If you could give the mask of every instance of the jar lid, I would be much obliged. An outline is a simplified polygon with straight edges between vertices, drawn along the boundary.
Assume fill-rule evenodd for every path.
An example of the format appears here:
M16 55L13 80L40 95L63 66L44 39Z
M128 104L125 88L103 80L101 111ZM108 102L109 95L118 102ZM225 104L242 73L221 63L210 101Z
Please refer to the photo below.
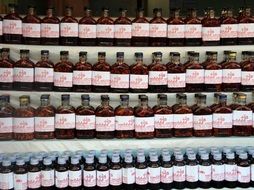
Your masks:
M178 52L170 52L170 56L175 56L180 57L180 53Z
M66 158L61 156L62 157L58 157L58 159L57 163L61 165L66 164Z
M101 95L101 100L104 101L110 100L109 96L107 95Z
M100 155L99 158L99 163L103 164L107 163L107 156L105 155Z
M76 156L72 157L71 158L71 164L78 164L79 162L79 158Z
M126 156L125 154L124 161L126 163L132 163L133 161L133 157L131 155L127 154Z
M123 59L124 55L124 52L117 52L116 55L116 57L122 57Z
M120 95L120 99L123 100L129 100L129 95Z
M88 164L90 164L94 163L94 156L90 155L88 155L87 157L86 155L85 162Z
M21 166L25 164L25 163L24 159L20 158L19 157L16 161L16 165Z
M104 56L106 56L106 52L98 52L98 56L106 57Z
M143 58L143 53L141 52L136 52L135 55L136 58Z
M62 102L63 101L68 100L70 99L70 95L68 94L62 94L61 97Z

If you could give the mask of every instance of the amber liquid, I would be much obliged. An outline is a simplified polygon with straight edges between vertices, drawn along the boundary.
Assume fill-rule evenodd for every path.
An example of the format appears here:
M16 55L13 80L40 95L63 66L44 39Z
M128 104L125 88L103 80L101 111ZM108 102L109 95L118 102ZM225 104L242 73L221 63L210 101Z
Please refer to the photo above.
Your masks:
M205 70L220 70L222 69L221 65L217 64L216 61L206 61L208 62L202 64L206 65L204 67ZM209 84L207 83L204 85L205 91L210 92L217 92L221 91L221 85L223 84Z
M241 45L253 45L254 43L254 37L246 37L244 38L238 38L238 44ZM239 24L242 23L254 23L254 18L250 16L244 16L241 18L239 18Z
M12 68L13 70L13 67L15 63L15 62L8 58L3 58L0 62L0 69L3 68ZM13 82L1 82L0 80L0 89L3 90L12 90L13 88Z
M234 125L233 126L233 135L236 136L248 136L252 135L253 131L252 125L248 126L244 126L240 125L242 126L236 125L238 126ZM240 105L234 110L243 111L251 111L251 109L244 105Z
M202 92L203 90L204 84L202 83L198 83L192 84L194 83L188 83L187 79L186 81L186 91L189 92ZM196 62L192 63L190 63L187 67L186 65L186 70L188 69L192 70L190 69L203 69L203 66L198 63L194 63Z
M79 38L79 45L84 46L95 46L96 44L96 38ZM96 25L96 21L89 15L85 16L79 20L79 25L83 25L81 24L88 25Z
M131 38L115 38L114 44L116 45L114 46L131 46ZM120 24L121 25L130 25L131 27L131 20L128 18L124 16L125 17L121 16L119 18L115 20L114 24L116 25Z
M131 43L132 41L132 46L139 46L143 47L144 46L148 46L149 44L149 36L132 36ZM138 16L131 22L134 23L149 23L149 22L145 17L141 16L142 17Z
M4 120L6 118L12 118L14 114L15 109L9 105L7 103L6 105L0 108L0 120ZM7 132L9 133L0 133L0 140L11 140L13 137L13 133L11 132ZM13 127L12 125L11 127Z
M180 63L179 64L175 64L170 62L166 65L167 67L168 74L171 73L169 74L176 73L186 73L186 71L184 65ZM177 87L175 88L168 88L168 92L176 93L177 92L185 92L185 87L180 87L182 88Z
M167 44L167 37L150 37L150 45L153 46L166 46ZM157 17L153 18L150 22L150 24L166 24L166 20L161 17Z
M167 71L167 69L166 65L163 64L159 62L154 62L156 63L153 63L148 66L148 70L151 71ZM149 92L153 92L158 93L163 92L167 92L167 84L163 85L151 85L149 81Z
M168 38L168 45L171 46L184 46L184 38ZM169 26L170 25L182 25L184 24L184 20L183 22L182 18L178 17L171 17L173 18L169 18L167 22Z
M110 72L110 65L106 62L102 61L104 62L99 62L93 65L93 71L106 71ZM99 86L93 85L92 88L93 92L109 92L110 90L110 85L108 86Z
M237 43L237 38L221 38L220 43L221 41L221 45L236 45ZM232 17L228 17L224 19L223 19L221 23L222 24L236 24L238 23L236 19Z
M252 61L246 61L242 66L242 71L250 71L250 72L254 71L254 62ZM254 91L254 85L241 85L241 90L244 91Z
M78 44L78 36L74 37L65 37L61 36L60 41L61 45L65 45L74 46ZM69 16L65 16L61 21L61 23L78 23L77 19L73 18L75 17Z
M202 21L202 26L205 27L219 27L220 25L220 21L218 19L214 18L204 18ZM216 41L203 41L203 45L208 46L215 46L220 45L220 40Z
M4 42L3 41L3 35L0 35L0 43ZM3 19L0 15L0 21L3 21Z
M97 38L97 45L102 46L113 46L114 44L114 38ZM114 21L109 17L108 16L106 17L102 16L104 17L102 17L97 20L97 24L101 24L112 25L114 24Z
M188 46L200 46L202 43L202 38L185 38L185 45ZM186 25L190 24L194 24L201 25L201 21L197 18L193 17L189 17L185 19L185 21Z

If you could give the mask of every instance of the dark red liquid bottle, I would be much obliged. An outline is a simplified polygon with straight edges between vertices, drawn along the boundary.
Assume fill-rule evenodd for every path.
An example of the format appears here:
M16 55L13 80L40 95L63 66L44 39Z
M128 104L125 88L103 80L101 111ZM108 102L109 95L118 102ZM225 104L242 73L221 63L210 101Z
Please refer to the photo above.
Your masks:
M248 58L245 62L241 64L242 69L241 76L241 89L244 91L253 91L254 89L254 53L253 51L246 53L248 54Z
M238 187L242 188L246 188L250 187L251 175L251 164L249 160L248 161L248 156L246 152L244 152L239 155L239 159L237 165L238 182Z
M8 48L2 48L1 52L2 56L2 59L0 61L0 89L3 90L11 90L13 87L13 74L14 70L13 68L15 63L14 61L10 59L9 55L10 53L10 49Z
M3 19L1 15L0 20L0 43L4 42L3 41Z

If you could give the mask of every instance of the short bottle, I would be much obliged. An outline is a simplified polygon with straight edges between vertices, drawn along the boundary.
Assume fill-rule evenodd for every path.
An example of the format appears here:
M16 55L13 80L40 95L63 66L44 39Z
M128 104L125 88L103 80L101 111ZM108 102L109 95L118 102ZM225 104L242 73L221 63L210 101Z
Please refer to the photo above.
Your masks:
M171 189L173 186L173 162L171 158L171 155L169 154L162 154L161 169L160 174L161 172L161 182L160 187L163 189Z
M14 181L13 166L11 165L11 161L8 159L6 159L2 161L2 166L0 170L0 177L2 180L0 186L1 189L14 189Z
M231 152L226 154L225 167L225 187L230 188L236 188L237 186L238 175L237 172L237 163L235 159L235 154Z
M121 190L122 188L122 166L120 158L121 157L117 154L113 154L111 159L110 170L110 189L115 190Z
M184 189L186 186L186 163L184 159L183 154L175 154L174 157L175 157L173 169L173 175L174 185L173 187L177 189Z
M58 189L62 189L66 190L69 189L68 180L68 165L65 158L63 157L59 157L57 161L57 163L55 167L55 188Z
M24 160L25 159L19 158L16 161L16 165L14 167L14 177L13 175L14 183L14 189L28 189L27 183L28 181L28 170Z
M0 61L0 89L3 90L12 90L13 88L13 75L14 69L13 69L15 62L11 59L10 58L10 49L8 48L2 48L1 51L2 59Z
M245 62L241 64L241 90L246 91L253 91L254 89L254 79L253 81L254 75L254 52L252 51L251 51L247 53L248 58L247 59Z
M96 165L95 161L94 156L89 154L90 155L85 157L85 161L83 171L83 185L86 189L91 190L95 188L96 188Z
M68 180L69 188L74 190L78 190L82 188L81 185L82 187L82 171L80 163L79 158L75 156L76 157L71 157L71 159L70 163L68 167Z
M96 182L97 186L96 188L103 190L109 190L110 178L109 165L107 161L107 156L105 155L101 155L100 154L98 163L96 167L97 170L96 175Z
M247 153L244 152L239 155L239 160L237 164L238 183L238 187L242 188L246 188L250 187L251 174L250 161L249 162Z
M186 187L192 189L194 189L198 187L198 162L196 156L196 154L194 153L190 153L187 155L186 166Z
M212 168L211 163L209 159L209 154L207 153L203 153L203 155L202 153L200 157L199 170L199 187L202 188L206 188L204 189L210 188L211 184L212 176Z
M44 190L53 190L55 185L55 181L54 177L55 173L54 164L52 162L51 158L49 157L43 159L43 164L41 168L41 189Z
M129 154L125 155L122 166L123 174L123 184L122 186L124 190L134 190L135 184L135 176L136 172L134 160L132 156L132 154Z
M38 159L32 157L30 160L30 165L26 168L28 168L28 189L39 190L41 189L41 170L40 166L39 161Z
M137 155L136 166L135 164L136 173L136 177L135 182L136 180L135 189L139 190L143 190L147 189L148 185L148 171L146 159L144 153L140 153Z
M159 156L155 153L151 153L149 157L148 170L148 188L152 190L155 190L160 189L160 177L161 179L160 172L161 167L158 157Z
M222 154L220 153L221 152L217 153L213 155L212 168L212 186L213 188L217 188L219 189L224 187L225 173L224 174L225 170L224 162L222 158Z

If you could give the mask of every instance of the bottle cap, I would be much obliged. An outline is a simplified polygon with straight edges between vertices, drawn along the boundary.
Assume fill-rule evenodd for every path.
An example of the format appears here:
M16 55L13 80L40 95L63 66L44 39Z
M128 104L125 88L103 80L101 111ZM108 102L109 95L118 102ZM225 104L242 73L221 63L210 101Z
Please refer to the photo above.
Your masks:
M115 153L112 157L112 163L119 163L120 161L120 156L116 154Z
M168 162L171 161L171 155L169 153L166 153L162 154L162 159L164 162Z
M167 100L167 95L165 94L158 94L157 97L162 100Z
M41 50L41 55L49 55L49 50Z
M80 51L79 54L79 56L87 56L87 52L85 51Z
M91 164L94 163L94 156L88 155L85 160L85 161L87 164Z
M11 161L7 159L8 160L3 160L2 165L2 166L6 167L11 166Z
M39 164L39 160L36 158L31 158L30 163L31 165L35 165Z
M178 98L180 99L184 99L187 100L187 98L186 94L180 93L182 94L178 94Z
M71 6L65 6L65 9L68 10L73 10L73 7Z
M239 158L242 159L247 159L248 157L247 153L245 151L244 153L240 153Z
M141 163L144 162L145 162L145 155L143 154L138 154L137 158L137 162Z
M117 52L116 55L117 59L119 56L120 58L124 58L124 52Z
M42 94L40 99L43 100L48 100L50 96L49 94Z
M90 154L94 156L96 156L96 150L89 150L88 154Z
M19 97L19 99L21 103L30 103L30 96L26 95L23 95Z
M107 156L105 155L100 155L99 158L99 163L103 164L107 163Z
M49 154L48 158L49 157L52 161L55 161L57 157L55 155Z
M154 153L151 155L150 156L150 161L153 162L157 162L158 160L158 155Z
M143 58L143 53L141 52L136 52L135 55L136 58Z
M57 157L59 156L59 152L57 151L52 151L48 153L51 155L55 155L53 156Z
M219 100L227 100L227 95L225 94L220 94L219 96Z
M238 98L241 99L246 99L247 97L247 95L243 93L239 93Z
M82 95L81 96L81 100L86 100L90 101L90 96L88 94L84 94Z
M20 54L27 54L31 51L26 49L25 49L21 49L20 52Z
M173 56L180 57L180 53L178 52L170 52L170 56Z
M62 102L63 101L68 100L70 99L70 95L68 94L62 94L61 97Z
M175 154L175 160L178 161L182 161L183 159L183 154Z
M191 153L187 155L188 159L191 160L196 160L196 154L195 153Z
M9 3L8 6L10 8L16 8L17 6L17 5L13 3Z
M48 166L49 165L53 164L52 163L52 162L51 158L48 157L43 159L43 164Z
M101 99L102 101L106 101L110 100L109 96L107 95L101 95Z
M207 153L202 153L201 155L201 159L204 160L210 159L209 158L209 154Z
M161 148L161 152L162 156L164 154L170 154L170 153L169 149L165 148L163 148L162 150Z
M252 56L254 56L254 51L248 51L247 55Z
M28 163L29 163L30 159L30 156L26 154L22 156L22 160L23 158L25 162Z
M69 55L69 52L67 51L60 51L60 55Z
M10 48L2 48L2 52L6 52L9 53L10 52Z
M34 157L40 161L44 160L43 159L43 156L39 154L35 155Z
M104 7L103 6L102 11L109 11L109 8L108 7Z
M217 153L213 155L214 160L218 161L222 159L222 154L221 153Z
M213 51L206 51L206 55L217 55L218 53L219 52Z
M120 95L120 99L123 100L129 100L129 95Z
M125 163L132 163L133 161L133 157L130 155L125 155L124 160Z
M229 57L234 58L237 56L237 53L232 51L229 53Z
M147 101L148 100L148 96L144 95L145 96L141 96L140 99L142 101Z
M20 158L19 157L16 161L16 165L21 166L25 164L25 163L24 159Z
M77 164L79 163L79 158L75 156L76 157L71 157L71 164L74 164L72 165Z
M58 157L58 161L56 162L61 165L67 164L66 163L66 158L62 156L60 157Z
M106 57L104 56L106 56L106 52L98 52L98 56Z
M231 152L229 152L226 154L226 158L229 159L234 159L235 158L235 154Z

